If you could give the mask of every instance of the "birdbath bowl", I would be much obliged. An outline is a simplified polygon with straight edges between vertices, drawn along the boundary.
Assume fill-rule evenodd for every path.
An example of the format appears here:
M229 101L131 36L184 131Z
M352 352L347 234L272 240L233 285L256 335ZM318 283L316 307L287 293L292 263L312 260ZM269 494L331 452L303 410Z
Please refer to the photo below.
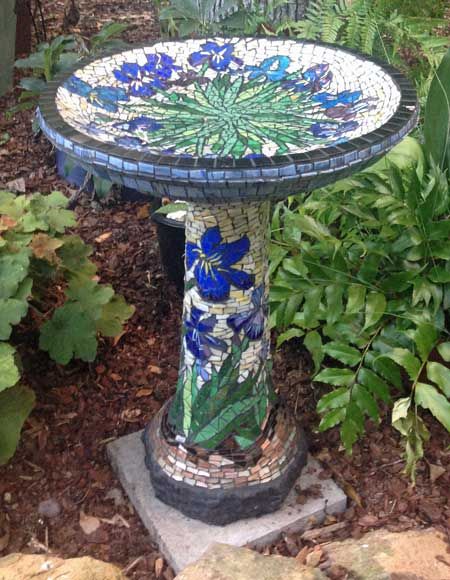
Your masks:
M271 380L270 343L267 301L269 288L268 263L270 202L329 184L370 164L399 142L416 124L418 108L413 86L395 69L358 54L330 45L274 38L213 38L160 42L79 64L77 69L51 83L42 98L38 114L42 130L56 146L95 174L146 193L189 202L186 220L185 285L179 377L175 395L150 422L144 436L147 464L156 496L191 517L219 525L278 509L306 463L306 444L302 430L288 410L277 399Z

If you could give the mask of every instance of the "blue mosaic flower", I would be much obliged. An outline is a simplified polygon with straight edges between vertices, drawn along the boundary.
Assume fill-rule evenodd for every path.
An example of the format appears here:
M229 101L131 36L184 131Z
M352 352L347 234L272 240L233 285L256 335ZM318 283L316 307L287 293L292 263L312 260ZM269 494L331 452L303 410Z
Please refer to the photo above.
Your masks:
M205 318L202 316L206 314L196 307L192 307L190 315L190 320L186 318L184 322L186 329L185 339L187 348L198 360L203 361L207 360L211 355L211 349L216 349L224 352L228 349L225 341L216 337L211 334L217 322L215 315L210 315Z
M250 242L246 235L234 242L223 243L219 227L211 227L206 230L200 241L200 247L190 242L186 243L186 258L187 268L191 269L196 263L194 273L202 298L213 301L221 301L229 298L231 286L244 290L251 288L254 283L254 276L243 271L230 267L242 259L249 250Z
M203 381L208 381L210 378L210 374L204 365L204 361L197 359L195 364L197 375L203 379Z
M260 78L269 80L270 81L280 81L286 76L287 72L286 72L291 62L289 57L285 56L273 56L262 61L260 65L256 66L247 65L246 70L250 72L249 79L256 79Z
M201 50L192 53L189 57L189 63L195 67L208 63L211 68L217 71L235 70L243 65L243 61L239 58L233 55L234 47L232 43L219 44L215 42L210 41L201 45Z
M167 82L171 77L174 71L179 70L179 66L175 65L173 59L169 56L165 54L152 54L147 56L147 63L143 65L136 63L123 63L120 68L113 71L115 78L121 82L129 86L129 91L132 96L143 97L150 97L154 95L157 89L163 90L167 88Z
M127 101L129 98L126 92L122 88L107 86L99 86L93 87L88 83L73 74L63 85L67 90L86 98L92 105L106 110L110 112L116 112L118 109L118 101Z
M350 91L346 90L336 94L334 94L327 92L319 93L313 96L312 100L319 103L326 109L338 106L344 104L352 104L358 101L362 96L362 91Z
M232 315L227 320L227 324L238 334L242 329L246 336L252 340L257 340L262 337L264 330L264 325L268 310L264 300L264 286L260 284L254 291L251 298L252 306L249 310Z
M135 132L136 130L140 130L146 132L151 132L159 130L163 125L159 122L152 118L145 116L140 116L135 118L128 121L124 121L120 122L114 124L114 127L130 132Z
M291 88L296 92L304 92L308 91L312 93L315 93L321 90L329 84L333 77L332 73L329 69L329 64L325 63L322 63L309 68L301 74L301 80L297 79L286 80L283 84L286 88Z
M348 132L353 131L358 128L359 124L355 121L350 121L342 123L320 122L311 125L310 130L315 137L320 138L330 138L334 137L337 138Z

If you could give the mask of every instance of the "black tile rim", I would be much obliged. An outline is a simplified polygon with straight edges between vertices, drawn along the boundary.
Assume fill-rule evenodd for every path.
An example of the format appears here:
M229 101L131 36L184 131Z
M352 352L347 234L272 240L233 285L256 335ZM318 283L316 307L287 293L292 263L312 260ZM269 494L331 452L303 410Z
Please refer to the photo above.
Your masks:
M56 76L54 80L49 82L40 99L37 114L42 131L53 144L74 159L83 163L117 170L117 166L97 160L95 153L103 154L122 163L121 174L149 181L175 182L191 184L222 182L240 183L257 180L261 182L300 180L303 174L318 176L322 174L338 173L351 165L368 160L390 150L414 128L418 121L419 107L416 91L412 83L400 72L389 64L351 49L328 43L277 37L255 36L209 36L195 38L199 40L215 40L232 41L236 39L289 41L304 45L315 45L349 54L376 65L389 75L400 92L400 101L397 109L388 121L373 131L340 144L319 148L306 152L251 159L184 157L180 155L161 155L133 150L100 141L79 132L65 121L57 109L55 99L58 88L73 73L96 61L126 52L151 47L160 43L179 43L183 41L160 39L154 42L131 45L125 49L108 51L96 56L78 61L72 68ZM208 177L195 175L184 178L170 174L171 167L180 171L207 171ZM145 174L139 171L138 164L154 165L157 174L151 174L146 167ZM265 175L266 170L283 169L284 179L273 175ZM136 164L136 170L123 169L123 163ZM157 168L167 168L167 175L161 175ZM72 147L65 147L57 141L67 141ZM349 164L344 158L352 155L354 159ZM315 165L325 163L328 167L324 169ZM80 154L74 153L72 146L77 148ZM232 171L232 177L223 175Z

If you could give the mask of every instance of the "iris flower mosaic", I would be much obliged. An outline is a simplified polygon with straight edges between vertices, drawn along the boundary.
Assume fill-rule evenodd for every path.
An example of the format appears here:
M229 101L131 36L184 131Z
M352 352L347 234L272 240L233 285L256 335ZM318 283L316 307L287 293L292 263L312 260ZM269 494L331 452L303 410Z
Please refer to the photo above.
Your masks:
M347 87L343 81L343 65L325 61L324 51L316 57L310 53L303 55L298 46L293 54L286 46L285 53L265 55L263 50L248 58L244 49L246 39L190 41L191 51L181 56L174 48L177 43L162 43L148 52L136 50L123 53L122 58L129 56L129 60L115 62L113 57L105 60L106 75L101 79L87 68L77 72L63 85L69 95L61 93L58 106L63 111L71 94L84 98L92 108L91 115L103 128L102 140L145 151L198 157L245 158L262 155L269 156L309 150L328 144L334 144L368 131L367 123L379 124L381 105L370 87ZM90 133L89 129L73 119L76 128Z
M186 245L186 266L189 271L195 265L194 273L201 296L206 300L217 301L226 300L230 295L231 286L243 290L251 288L254 282L254 276L242 270L233 268L233 265L240 261L249 252L250 244L248 237L244 236L233 242L223 243L219 227L212 227L207 229L200 239L199 246L189 241Z

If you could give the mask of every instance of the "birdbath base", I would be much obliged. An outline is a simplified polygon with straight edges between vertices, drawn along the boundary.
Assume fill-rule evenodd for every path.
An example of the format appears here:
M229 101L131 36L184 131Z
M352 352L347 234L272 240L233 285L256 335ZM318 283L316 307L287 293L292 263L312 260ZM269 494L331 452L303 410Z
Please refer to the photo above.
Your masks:
M189 516L211 524L223 525L239 519L257 516L278 509L306 462L306 444L302 433L289 413L278 405L271 378L270 331L268 323L268 289L269 203L235 201L226 204L190 203L186 215L185 287L180 368L176 394L147 428L144 439L147 452L147 462L156 496Z
M307 461L307 448L304 435L287 410L281 407L275 410L266 431L250 450L240 452L240 457L232 461L217 453L200 455L190 453L180 445L170 444L164 435L168 404L166 404L148 426L143 435L146 452L146 464L150 472L154 493L158 499L182 512L187 516L214 525L225 525L240 519L255 517L278 510L281 506Z

